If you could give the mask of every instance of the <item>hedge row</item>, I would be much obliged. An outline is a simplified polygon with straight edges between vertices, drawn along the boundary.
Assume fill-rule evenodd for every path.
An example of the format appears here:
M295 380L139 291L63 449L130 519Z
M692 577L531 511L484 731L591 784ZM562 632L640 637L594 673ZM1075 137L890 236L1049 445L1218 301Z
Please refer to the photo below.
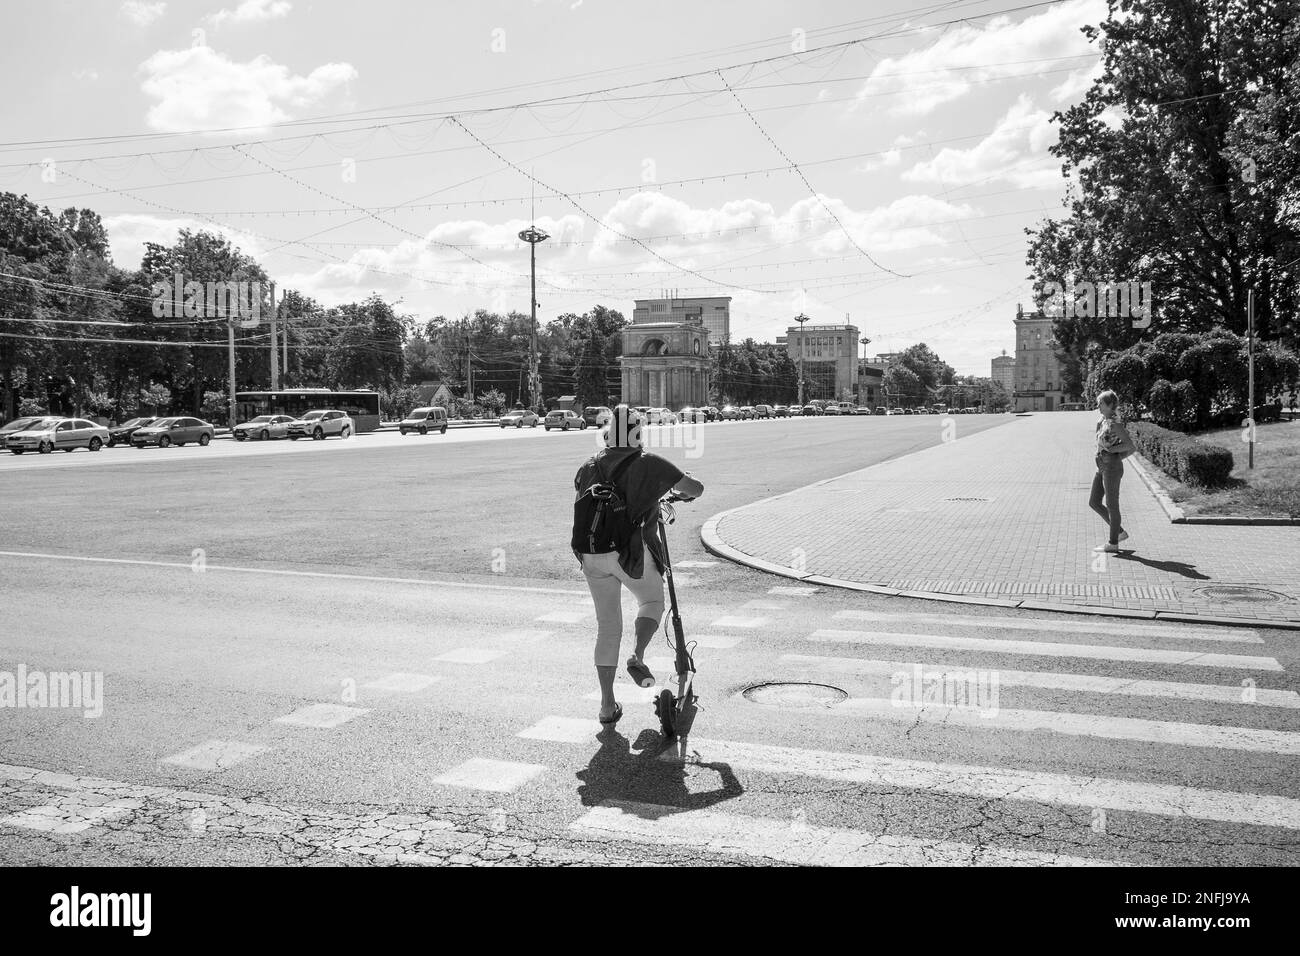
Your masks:
M1186 484L1208 487L1216 487L1225 485L1234 467L1233 455L1227 448L1198 440L1180 432L1170 430L1151 423L1130 423L1127 427L1139 451L1149 460L1168 474Z

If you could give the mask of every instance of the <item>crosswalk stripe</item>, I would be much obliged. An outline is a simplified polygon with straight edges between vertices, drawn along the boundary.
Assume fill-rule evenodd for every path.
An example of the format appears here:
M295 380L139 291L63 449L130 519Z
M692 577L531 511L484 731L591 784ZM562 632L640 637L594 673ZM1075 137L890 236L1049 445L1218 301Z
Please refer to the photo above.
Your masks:
M996 617L925 614L903 614L862 610L841 610L832 616L839 620L867 621L877 623L911 623L920 625L998 628L1041 631L1046 633L1063 632L1090 634L1102 634L1114 637L1147 637L1263 644L1263 639L1256 631L1225 628L1136 624L1113 621L1103 622L1080 620L1047 620L1018 617Z
M1215 790L1176 785L985 766L950 764L916 760L707 739L690 738L690 760L702 763L726 763L734 770L802 776L866 786L945 793L953 795L1193 818L1258 826L1300 829L1300 800L1284 796ZM591 743L602 729L596 720L548 716L517 735L522 738L559 743ZM667 762L681 761L684 756L670 749L658 758Z
M1300 755L1300 733L1283 731L1052 711L1024 710L992 707L982 710L972 707L945 706L941 704L901 705L888 698L849 698L827 709L828 713L845 712L862 716L934 725L1030 732L1049 732L1067 735L1269 753L1290 756Z
M1283 667L1273 658L1208 653L1196 651L1136 648L1107 645L1093 645L960 637L937 635L819 629L811 634L809 640L825 642L861 643L1059 657L1135 661L1181 665L1281 671Z
M997 668L999 686L1019 686L1125 696L1160 697L1211 702L1300 709L1300 694L1295 691L1254 688L1252 680L1246 679L1242 685L1215 685L1050 672L1011 670ZM957 676L968 673L971 669L954 666L856 658L787 654L781 656L781 660L806 669L862 676L889 676L921 667L926 675Z
M755 628L764 626L767 622L766 617L750 617L730 615L726 615L711 622L710 626L725 628L730 627Z
M608 799L571 824L570 830L589 835L604 835L648 844L686 846L707 852L757 858L800 865L838 866L1102 866L1117 865L1103 860L954 842L888 835L726 813L713 810L681 810L671 807Z
M481 758L472 758L432 779L433 784L504 793L512 792L545 772L546 768L541 765Z
M866 755L692 738L690 743L696 759L703 763L725 762L735 770L797 775L882 788L897 788L975 797L1135 812L1300 830L1300 800L1282 796L1213 790L1183 786L985 766L959 765ZM667 761L680 760L671 751L660 758Z

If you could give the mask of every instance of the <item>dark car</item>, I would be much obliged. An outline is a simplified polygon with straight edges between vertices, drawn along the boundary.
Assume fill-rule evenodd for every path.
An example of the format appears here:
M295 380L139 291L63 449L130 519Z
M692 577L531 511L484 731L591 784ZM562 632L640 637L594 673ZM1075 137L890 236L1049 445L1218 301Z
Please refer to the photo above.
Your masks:
M215 428L210 424L191 417L174 417L159 419L149 425L137 429L132 435L130 440L132 445L138 448L143 448L150 444L155 444L160 448L165 448L171 445L182 446L189 442L196 442L201 446L207 446L215 435Z
M109 429L108 447L113 447L118 444L129 444L132 435L140 428L145 427L158 420L156 417L137 417Z
M816 404L809 403L804 406L802 413L805 416L817 416L822 414L822 409Z

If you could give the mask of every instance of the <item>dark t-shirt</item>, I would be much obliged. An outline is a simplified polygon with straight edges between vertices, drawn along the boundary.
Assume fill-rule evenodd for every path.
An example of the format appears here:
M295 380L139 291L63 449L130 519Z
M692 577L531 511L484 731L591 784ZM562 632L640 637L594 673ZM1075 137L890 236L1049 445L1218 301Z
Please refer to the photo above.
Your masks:
M657 510L659 500L683 478L684 474L676 465L657 455L633 448L606 448L581 466L575 476L575 494L579 495L593 484L608 478L625 458L636 455L640 458L627 467L616 483L627 505L635 531L626 550L619 554L620 567L634 579L643 575L643 546L649 549L659 572L663 573L664 565L658 534Z

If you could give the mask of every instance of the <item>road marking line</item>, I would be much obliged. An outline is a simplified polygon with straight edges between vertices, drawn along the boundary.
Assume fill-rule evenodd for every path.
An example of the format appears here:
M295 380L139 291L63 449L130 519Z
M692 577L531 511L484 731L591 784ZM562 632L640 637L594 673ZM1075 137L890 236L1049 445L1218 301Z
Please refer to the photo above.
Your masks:
M1269 753L1287 756L1300 755L1300 733L1229 726L1211 725L1055 711L1025 710L991 707L982 710L975 704L960 707L929 703L919 705L899 704L889 698L859 698L847 699L820 710L825 713L843 712L863 717L896 720L918 724L1026 732L1044 732L1109 739Z
M329 579L390 584L401 584L545 594L550 595L584 595L590 592L555 588L486 584L437 580L280 569L255 568L206 564L205 573L216 571ZM170 562L22 552L0 551L0 557L33 558L39 559L185 569L193 573L192 562Z
M442 675L428 675L401 673L394 673L363 685L363 689L375 690L384 692L411 693L423 690L434 683L442 679Z
M795 864L844 867L879 866L1120 866L1109 861L946 841L887 835L705 810L682 810L672 807L608 799L570 825L570 829L583 834L604 835L656 845L688 846L707 852L760 858Z
M70 834L82 832L101 822L127 814L143 806L143 801L123 799L100 805L87 805L77 796L69 794L58 796L53 803L31 808L0 818L0 825L61 834Z
M1074 620L1046 620L1015 617L952 616L933 614L904 614L859 610L842 610L833 615L835 619L887 623L909 623L941 626L986 627L1041 631L1045 633L1064 632L1099 634L1115 637L1138 637L1203 640L1244 643L1264 643L1257 631L1191 626L1182 627Z
M435 662L470 664L484 664L501 657L505 655L506 651L486 648L458 648L433 658Z
M770 595L776 595L794 597L807 597L819 592L820 588L812 587L775 586L766 591Z
M734 647L746 639L743 635L715 635L706 634L702 635L688 635L686 639L688 646L693 642L699 647L713 649L728 649Z
M952 764L727 741L690 738L691 761L728 764L735 770L804 776L865 786L939 792L960 796L1117 810L1300 830L1300 800L1282 796L1205 789L1175 785L984 766ZM589 743L601 730L597 721L548 716L517 736L559 743ZM670 762L683 760L672 748L658 758Z
M369 712L369 708L359 708L336 704L319 703L302 707L286 715L276 718L274 722L291 725L321 729L331 729Z
M1238 685L1216 685L1110 677L1080 674L1011 670L996 668L999 686L1019 686L1125 696L1162 697L1223 703L1300 709L1300 693L1288 690L1248 688L1255 700L1244 700L1248 689ZM948 664L942 665L867 659L786 654L780 659L795 665L837 673L867 676L891 676L897 673L911 673L914 667L921 667L927 678L945 679L969 674L976 669Z
M214 740L206 741L185 751L163 758L161 762L199 770L216 770L225 769L251 757L267 752L270 748L265 746L234 741Z
M1208 653L1193 651L1136 648L1105 645L1092 645L955 637L943 635L934 635L819 629L809 636L811 641L873 644L962 650L1055 657L1136 661L1182 665L1282 671L1283 667L1273 658Z
M741 605L741 610L762 611L778 611L785 610L787 605L783 603L758 600L753 600Z
M715 620L709 625L712 627L720 627L725 628L730 627L757 628L763 626L767 623L767 618L763 617L749 617L728 615Z
M615 697L621 702L629 700L639 703L652 703L663 688L659 685L643 688L633 684L620 681L615 684ZM601 692L598 690L587 694L582 698L585 700L598 702L602 699Z
M574 624L580 623L589 616L590 611L553 611L535 618L536 622Z
M701 762L725 762L738 769L774 774L793 774L883 788L903 788L965 796L1126 811L1300 830L1300 800L1281 796L1204 789L1174 785L983 766L951 764L691 738L691 747ZM670 751L660 758L670 761L677 759Z
M524 784L544 773L547 768L542 765L477 758L471 758L432 780L434 784L503 793L512 792Z

